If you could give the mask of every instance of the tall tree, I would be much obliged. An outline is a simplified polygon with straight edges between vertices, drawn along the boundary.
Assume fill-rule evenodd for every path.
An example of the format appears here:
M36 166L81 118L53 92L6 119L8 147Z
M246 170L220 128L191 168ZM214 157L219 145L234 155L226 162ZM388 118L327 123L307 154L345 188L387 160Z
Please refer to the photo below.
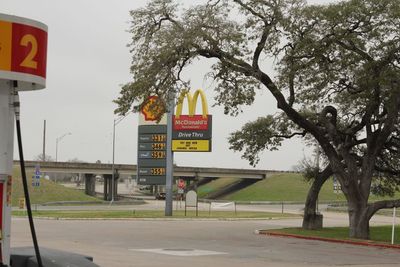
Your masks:
M215 81L216 103L223 106L226 114L237 115L242 105L252 105L258 90L268 90L275 99L280 112L260 118L243 126L241 130L233 133L230 137L231 149L243 152L243 157L253 165L257 164L259 152L266 149L277 149L285 139L296 137L310 138L319 144L328 162L324 170L319 171L309 193L305 215L315 212L313 204L321 186L331 174L336 174L348 202L350 237L369 238L369 220L378 209L400 206L400 200L368 202L371 189L381 193L392 193L400 182L398 177L399 167L398 160L400 133L398 116L400 105L399 37L400 15L400 1L386 0L350 0L328 5L310 6L303 0L209 0L205 4L183 9L172 0L152 0L146 7L131 11L131 25L132 41L130 46L133 57L131 69L133 81L123 86L120 97L115 101L118 105L116 112L124 115L134 103L137 110L141 100L155 93L165 100L170 92L176 93L188 87L188 82L182 78L182 71L197 58L212 58L216 61L208 75ZM266 72L262 66L261 58L274 58L277 75Z

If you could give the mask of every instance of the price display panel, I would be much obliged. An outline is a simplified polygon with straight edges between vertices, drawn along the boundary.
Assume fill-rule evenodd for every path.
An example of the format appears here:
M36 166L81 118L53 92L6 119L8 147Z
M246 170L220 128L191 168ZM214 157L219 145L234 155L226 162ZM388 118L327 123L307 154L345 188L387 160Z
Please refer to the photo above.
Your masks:
M150 142L148 143L155 142L166 142L167 135L165 134L143 134L139 136L139 142Z
M139 154L139 159L165 159L166 157L166 152L164 151L140 151Z
M155 142L166 142L167 139L167 135L165 134L153 134L151 137L152 141Z
M155 150L166 150L166 143L152 143L152 149Z
M163 176L166 175L166 168L164 167L158 167L154 168L143 168L139 169L139 173L140 175L144 175L161 176L159 175Z
M140 151L143 151L166 150L166 143L140 143L138 148L139 148Z
M143 185L165 185L166 177L166 141L167 143L166 125L139 125L138 150L138 184Z
M166 157L166 152L164 151L153 151L151 154L152 158L155 159L165 159Z

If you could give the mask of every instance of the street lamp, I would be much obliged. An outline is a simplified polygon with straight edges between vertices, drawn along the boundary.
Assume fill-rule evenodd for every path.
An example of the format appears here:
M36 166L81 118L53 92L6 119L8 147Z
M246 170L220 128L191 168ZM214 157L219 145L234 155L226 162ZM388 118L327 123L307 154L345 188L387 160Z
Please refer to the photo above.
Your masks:
M71 134L69 131L68 133L66 133L56 138L56 157L55 161L57 162L58 158L58 144L62 139L68 135L72 135Z
M115 186L114 182L115 176L115 133L116 125L117 125L131 113L132 112L129 112L123 116L116 118L114 118L113 123L113 133L112 152L112 170L111 193L111 200L110 204L112 204L114 201L114 190Z

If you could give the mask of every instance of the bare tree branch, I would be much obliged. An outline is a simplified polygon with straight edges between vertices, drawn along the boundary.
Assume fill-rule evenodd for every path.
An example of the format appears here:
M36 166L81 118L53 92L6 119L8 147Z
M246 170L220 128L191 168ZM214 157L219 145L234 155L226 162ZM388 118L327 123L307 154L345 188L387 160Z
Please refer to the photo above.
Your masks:
M369 204L368 213L368 218L370 219L378 210L383 209L388 209L396 207L400 207L400 199L396 199L398 200L387 200L379 201Z

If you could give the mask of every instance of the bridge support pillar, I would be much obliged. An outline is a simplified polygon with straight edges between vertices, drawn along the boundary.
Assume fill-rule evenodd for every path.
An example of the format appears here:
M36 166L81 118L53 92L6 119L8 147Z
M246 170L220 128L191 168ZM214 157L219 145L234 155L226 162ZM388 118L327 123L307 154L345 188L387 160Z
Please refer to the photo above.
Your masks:
M110 174L103 174L104 180L104 200L109 201L111 201L111 187L110 182L112 178L112 175Z
M95 181L96 183L95 175L93 174L87 174L87 172L84 176L85 182L85 194L92 196L94 196L96 195L95 188Z
M104 200L109 201L113 200L112 199L112 190L114 190L114 200L118 200L118 189L117 191L118 185L118 179L115 178L114 187L114 189L112 189L112 175L110 174L105 174L103 175L104 179Z

